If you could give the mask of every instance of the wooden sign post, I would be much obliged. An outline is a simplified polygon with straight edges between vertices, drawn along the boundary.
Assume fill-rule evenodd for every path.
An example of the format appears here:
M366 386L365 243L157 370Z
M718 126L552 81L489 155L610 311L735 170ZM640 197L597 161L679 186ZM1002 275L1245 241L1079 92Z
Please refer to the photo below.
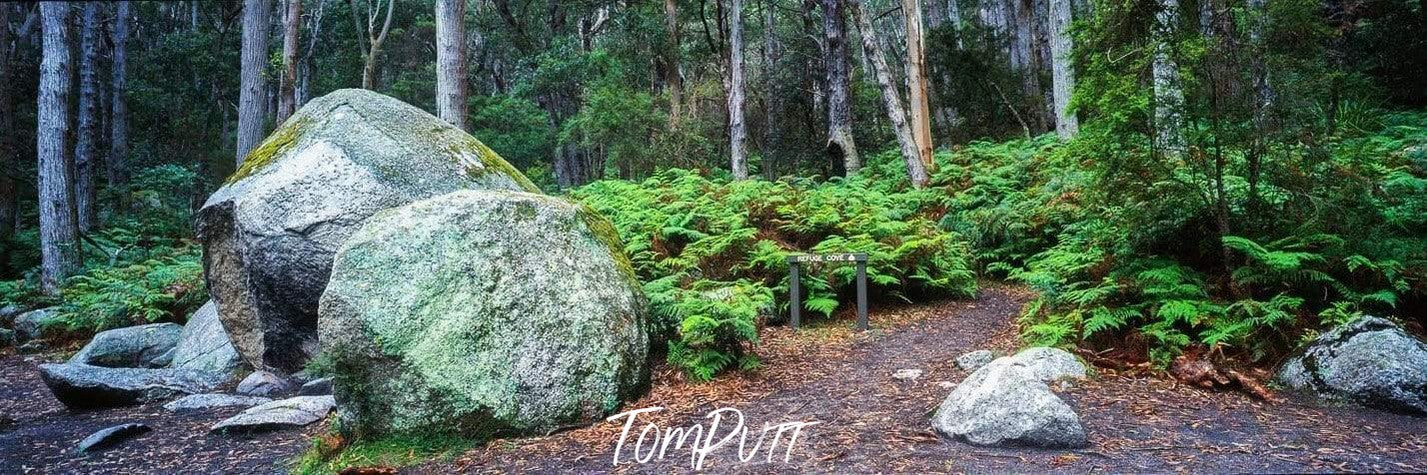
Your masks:
M795 330L800 326L801 308L801 295L800 282L801 264L807 262L815 263L832 262L856 262L856 284L858 304L858 312L857 331L864 331L868 329L866 275L866 267L867 255L862 253L848 253L844 254L806 255L789 256L788 261L790 265L790 323Z

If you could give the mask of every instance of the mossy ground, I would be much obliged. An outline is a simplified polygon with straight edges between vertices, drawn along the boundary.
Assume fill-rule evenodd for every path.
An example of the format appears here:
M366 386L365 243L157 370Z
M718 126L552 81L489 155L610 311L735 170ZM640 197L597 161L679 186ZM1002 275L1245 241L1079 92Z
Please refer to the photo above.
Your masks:
M293 462L291 474L334 474L353 467L374 467L401 468L435 460L446 460L475 446L475 440L452 436L438 435L389 437L368 441L349 442L335 433L313 439L311 447Z

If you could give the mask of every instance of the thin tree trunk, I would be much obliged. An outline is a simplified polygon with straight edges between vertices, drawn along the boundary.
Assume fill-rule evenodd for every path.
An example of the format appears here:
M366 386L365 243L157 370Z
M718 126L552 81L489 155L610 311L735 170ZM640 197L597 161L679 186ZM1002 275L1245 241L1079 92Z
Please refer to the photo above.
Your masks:
M840 165L845 175L852 175L862 167L852 133L850 93L850 69L844 13L846 6L846 0L821 0L824 29L824 59L828 90L827 105L828 117L827 150L835 165Z
M921 153L901 102L895 81L889 69L881 39L862 10L868 0L859 0L859 4L849 5L849 10L860 33L863 49L870 62L881 92L889 120L892 125L913 186L917 188L924 188L929 180L928 173L921 158Z
M79 97L77 113L77 132L75 145L73 186L78 230L82 233L91 231L97 218L97 193L95 189L95 174L99 161L100 130L99 101L100 88L99 79L99 49L101 45L100 32L101 27L100 6L97 2L86 2L83 6L79 68Z
M364 63L362 85L364 89L374 89L375 76L381 47L389 31L393 18L395 0L388 0L386 13L381 29L377 32L375 23L377 18L381 0L372 0L377 2L377 8L370 11L365 30L361 28L359 20L357 25L359 32L365 31L366 41L362 43L364 47L363 54ZM348 0L352 9L354 21L358 20L358 13L356 9L355 0Z
M131 4L128 0L117 2L115 18L112 34L111 95L110 104L111 110L109 151L106 164L108 186L121 197L117 209L123 211L128 209L127 190L129 176L128 172L127 105L125 93L127 81L127 43L132 19Z
M308 40L307 45L299 62L299 77L296 94L294 109L299 108L311 98L311 85L312 59L316 50L321 33L323 14L327 0L318 0L315 12L309 16L311 23L305 28L308 32Z
M1186 146L1183 134L1182 119L1183 94L1178 65L1173 56L1173 47L1178 24L1179 4L1178 0L1159 0L1159 10L1156 14L1157 31L1153 65L1153 85L1155 105L1155 129L1156 148L1170 156L1177 157L1183 154Z
M15 184L13 178L17 171L18 139L14 121L16 106L14 99L12 66L18 40L9 28L12 5L0 5L0 276L11 277L9 265L10 246L9 242L14 233L17 210Z
M783 126L778 122L784 111L782 95L777 90L780 78L780 68L782 52L782 44L776 30L776 10L769 0L764 1L764 53L764 72L765 116L762 165L762 170L765 178L772 180L777 177L776 162L780 158Z
M467 0L436 0L437 72L436 96L438 117L466 131L467 90L466 77L467 68L466 59L466 44L464 20Z
M666 29L668 37L665 49L666 59L666 83L670 91L670 124L671 128L679 127L683 98L683 88L680 68L681 50L677 0L664 0Z
M245 0L243 26L243 38L241 56L240 91L236 162L240 167L248 152L257 146L264 136L264 121L266 117L265 79L264 72L268 57L269 35L272 0Z
M283 20L284 33L283 42L283 72L281 77L277 111L274 123L281 124L296 111L296 102L297 65L300 35L302 0L283 0L287 3Z
M743 42L742 0L731 0L729 24L730 38L728 111L729 117L729 124L731 167L735 179L743 180L749 177L746 153L747 130L744 118L745 88Z
M1070 139L1078 133L1078 117L1068 108L1075 86L1075 77L1072 64L1073 41L1068 31L1073 17L1072 0L1050 0L1050 38L1052 69L1052 90L1057 134L1064 139Z
M933 158L934 145L932 141L927 71L925 60L924 39L922 14L919 0L903 0L902 4L906 23L907 67L909 94L910 123L912 135L916 142L919 158L923 166L924 174L934 173L936 168Z
M1247 155L1248 169L1249 204L1255 207L1259 202L1259 186L1263 156L1266 152L1267 136L1270 132L1270 118L1271 110L1276 100L1276 94L1270 81L1267 66L1264 60L1264 53L1263 37L1268 15L1265 4L1267 0L1248 0L1249 14L1251 16L1250 39L1255 52L1251 61L1252 75L1255 90L1254 121L1256 131L1253 140L1253 148Z
M66 137L71 133L72 118L69 111L69 105L73 92L74 65L72 61L69 28L70 4L56 2L43 2L40 6L43 23L43 57L40 69L40 81L37 110L38 198L40 211L40 240L42 259L42 288L48 295L57 295L63 280L77 271L82 263L77 244L78 237L71 191L71 177Z

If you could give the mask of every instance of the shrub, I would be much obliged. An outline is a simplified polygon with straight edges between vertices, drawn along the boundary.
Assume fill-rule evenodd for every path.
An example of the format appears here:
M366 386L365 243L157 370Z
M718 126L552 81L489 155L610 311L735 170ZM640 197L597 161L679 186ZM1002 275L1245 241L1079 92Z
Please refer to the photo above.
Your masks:
M696 379L707 379L725 368L757 366L751 345L756 344L758 319L785 312L788 292L788 257L797 253L867 252L867 273L871 296L906 297L913 294L972 296L977 288L969 248L957 234L936 226L943 216L934 192L906 190L904 184L871 176L817 183L807 180L781 181L735 181L684 170L667 170L641 182L605 180L572 190L571 195L609 217L623 239L627 252L650 297L661 334L669 336L669 360ZM808 266L803 282L806 310L830 317L853 290L855 268L848 265L824 266Z

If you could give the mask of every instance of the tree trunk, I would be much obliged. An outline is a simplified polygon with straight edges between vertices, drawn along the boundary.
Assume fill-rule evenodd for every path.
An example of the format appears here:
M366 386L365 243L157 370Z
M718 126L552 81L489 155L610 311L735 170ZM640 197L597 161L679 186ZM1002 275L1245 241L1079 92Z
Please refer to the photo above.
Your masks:
M860 168L861 164L852 133L850 94L850 70L844 13L846 6L846 0L821 0L824 30L824 64L828 94L827 98L828 126L827 151L835 167L840 167L845 175L855 174Z
M679 127L683 98L683 88L680 68L681 50L677 0L664 0L666 29L668 37L665 49L666 59L666 75L665 80L670 92L670 124L671 128Z
M14 100L12 65L14 61L13 53L18 49L15 44L18 40L9 27L10 23L11 5L0 5L0 276L11 277L9 266L9 240L13 237L17 212L15 183L13 177L18 167L17 158L19 153L17 133L14 122L16 107Z
M69 24L70 4L55 2L42 2L40 6L43 24L43 57L40 70L37 113L38 194L40 221L40 240L42 259L42 288L46 294L57 295L64 279L76 272L81 264L71 187L71 177L66 137L71 133L70 101L73 94L73 81L74 65L71 57Z
M1052 69L1052 88L1056 129L1059 136L1064 139L1070 139L1078 133L1078 118L1069 108L1069 103L1075 87L1075 78L1072 62L1073 41L1068 31L1073 18L1072 0L1050 0L1050 38Z
M783 47L776 30L776 9L766 0L764 6L764 82L763 87L765 98L765 113L764 136L762 152L762 172L767 180L774 180L777 176L776 161L780 158L783 126L778 122L784 111L784 102L782 96L776 89L782 79L779 74Z
M296 96L297 68L300 34L302 0L283 0L287 3L283 20L284 31L282 60L283 66L275 123L280 125L295 112L297 100Z
M920 160L923 166L923 175L935 172L936 168L933 158L934 145L932 141L927 71L925 60L924 39L922 14L919 0L903 0L902 4L906 22L907 68L909 95L910 123L912 135L916 142ZM874 31L863 35L870 34L876 36Z
M436 100L439 117L463 130L468 130L465 123L467 106L466 61L466 39L464 23L466 0L436 0L437 69Z
M749 177L746 153L747 130L744 118L745 88L743 42L742 0L731 0L729 25L730 35L728 112L729 122L731 169L735 179L743 180Z
M264 70L268 59L271 0L244 0L243 36L241 55L240 91L236 157L236 162L240 167L249 151L258 145L264 136L264 121L266 116L265 83Z
M1153 67L1153 91L1155 103L1155 139L1157 148L1170 156L1177 157L1183 154L1186 146L1183 134L1182 121L1183 94L1179 70L1173 51L1179 20L1179 0L1159 0L1159 11L1155 14L1157 23Z
M1264 59L1265 48L1263 43L1264 31L1267 22L1268 12L1266 8L1266 0L1248 0L1249 14L1251 18L1250 39L1255 52L1251 61L1251 73L1255 91L1254 118L1255 131L1252 150L1247 154L1248 168L1248 182L1249 204L1256 207L1259 203L1259 186L1263 156L1266 152L1267 136L1270 132L1270 123L1271 110L1276 100L1276 94L1270 81L1267 66Z
M128 172L127 105L125 93L127 74L127 44L132 18L131 4L128 0L116 3L116 11L112 34L111 96L110 103L111 110L109 152L106 163L108 187L121 197L117 210L128 210L127 193L129 176Z
M358 18L359 14L356 8L355 0L349 0L349 4L352 10L354 21L358 23L357 32L365 32L366 38L362 43L364 64L362 82L362 88L367 89L374 89L375 76L381 47L389 31L393 18L395 0L388 0L386 13L381 29L377 32L375 23L377 18L381 0L372 0L377 2L377 8L372 10L368 16L366 28L362 29Z
M880 37L862 10L868 0L859 0L860 4L849 5L849 10L860 33L864 52L870 62L880 89L889 120L891 122L913 186L919 188L925 187L929 181L928 173L921 158L921 152L902 105L895 81L889 69Z
M100 32L101 27L100 6L97 2L86 2L83 7L79 69L79 97L77 113L77 132L75 145L73 186L78 230L82 233L91 231L97 218L95 179L95 174L99 161L100 129L99 102L99 49L101 45Z

